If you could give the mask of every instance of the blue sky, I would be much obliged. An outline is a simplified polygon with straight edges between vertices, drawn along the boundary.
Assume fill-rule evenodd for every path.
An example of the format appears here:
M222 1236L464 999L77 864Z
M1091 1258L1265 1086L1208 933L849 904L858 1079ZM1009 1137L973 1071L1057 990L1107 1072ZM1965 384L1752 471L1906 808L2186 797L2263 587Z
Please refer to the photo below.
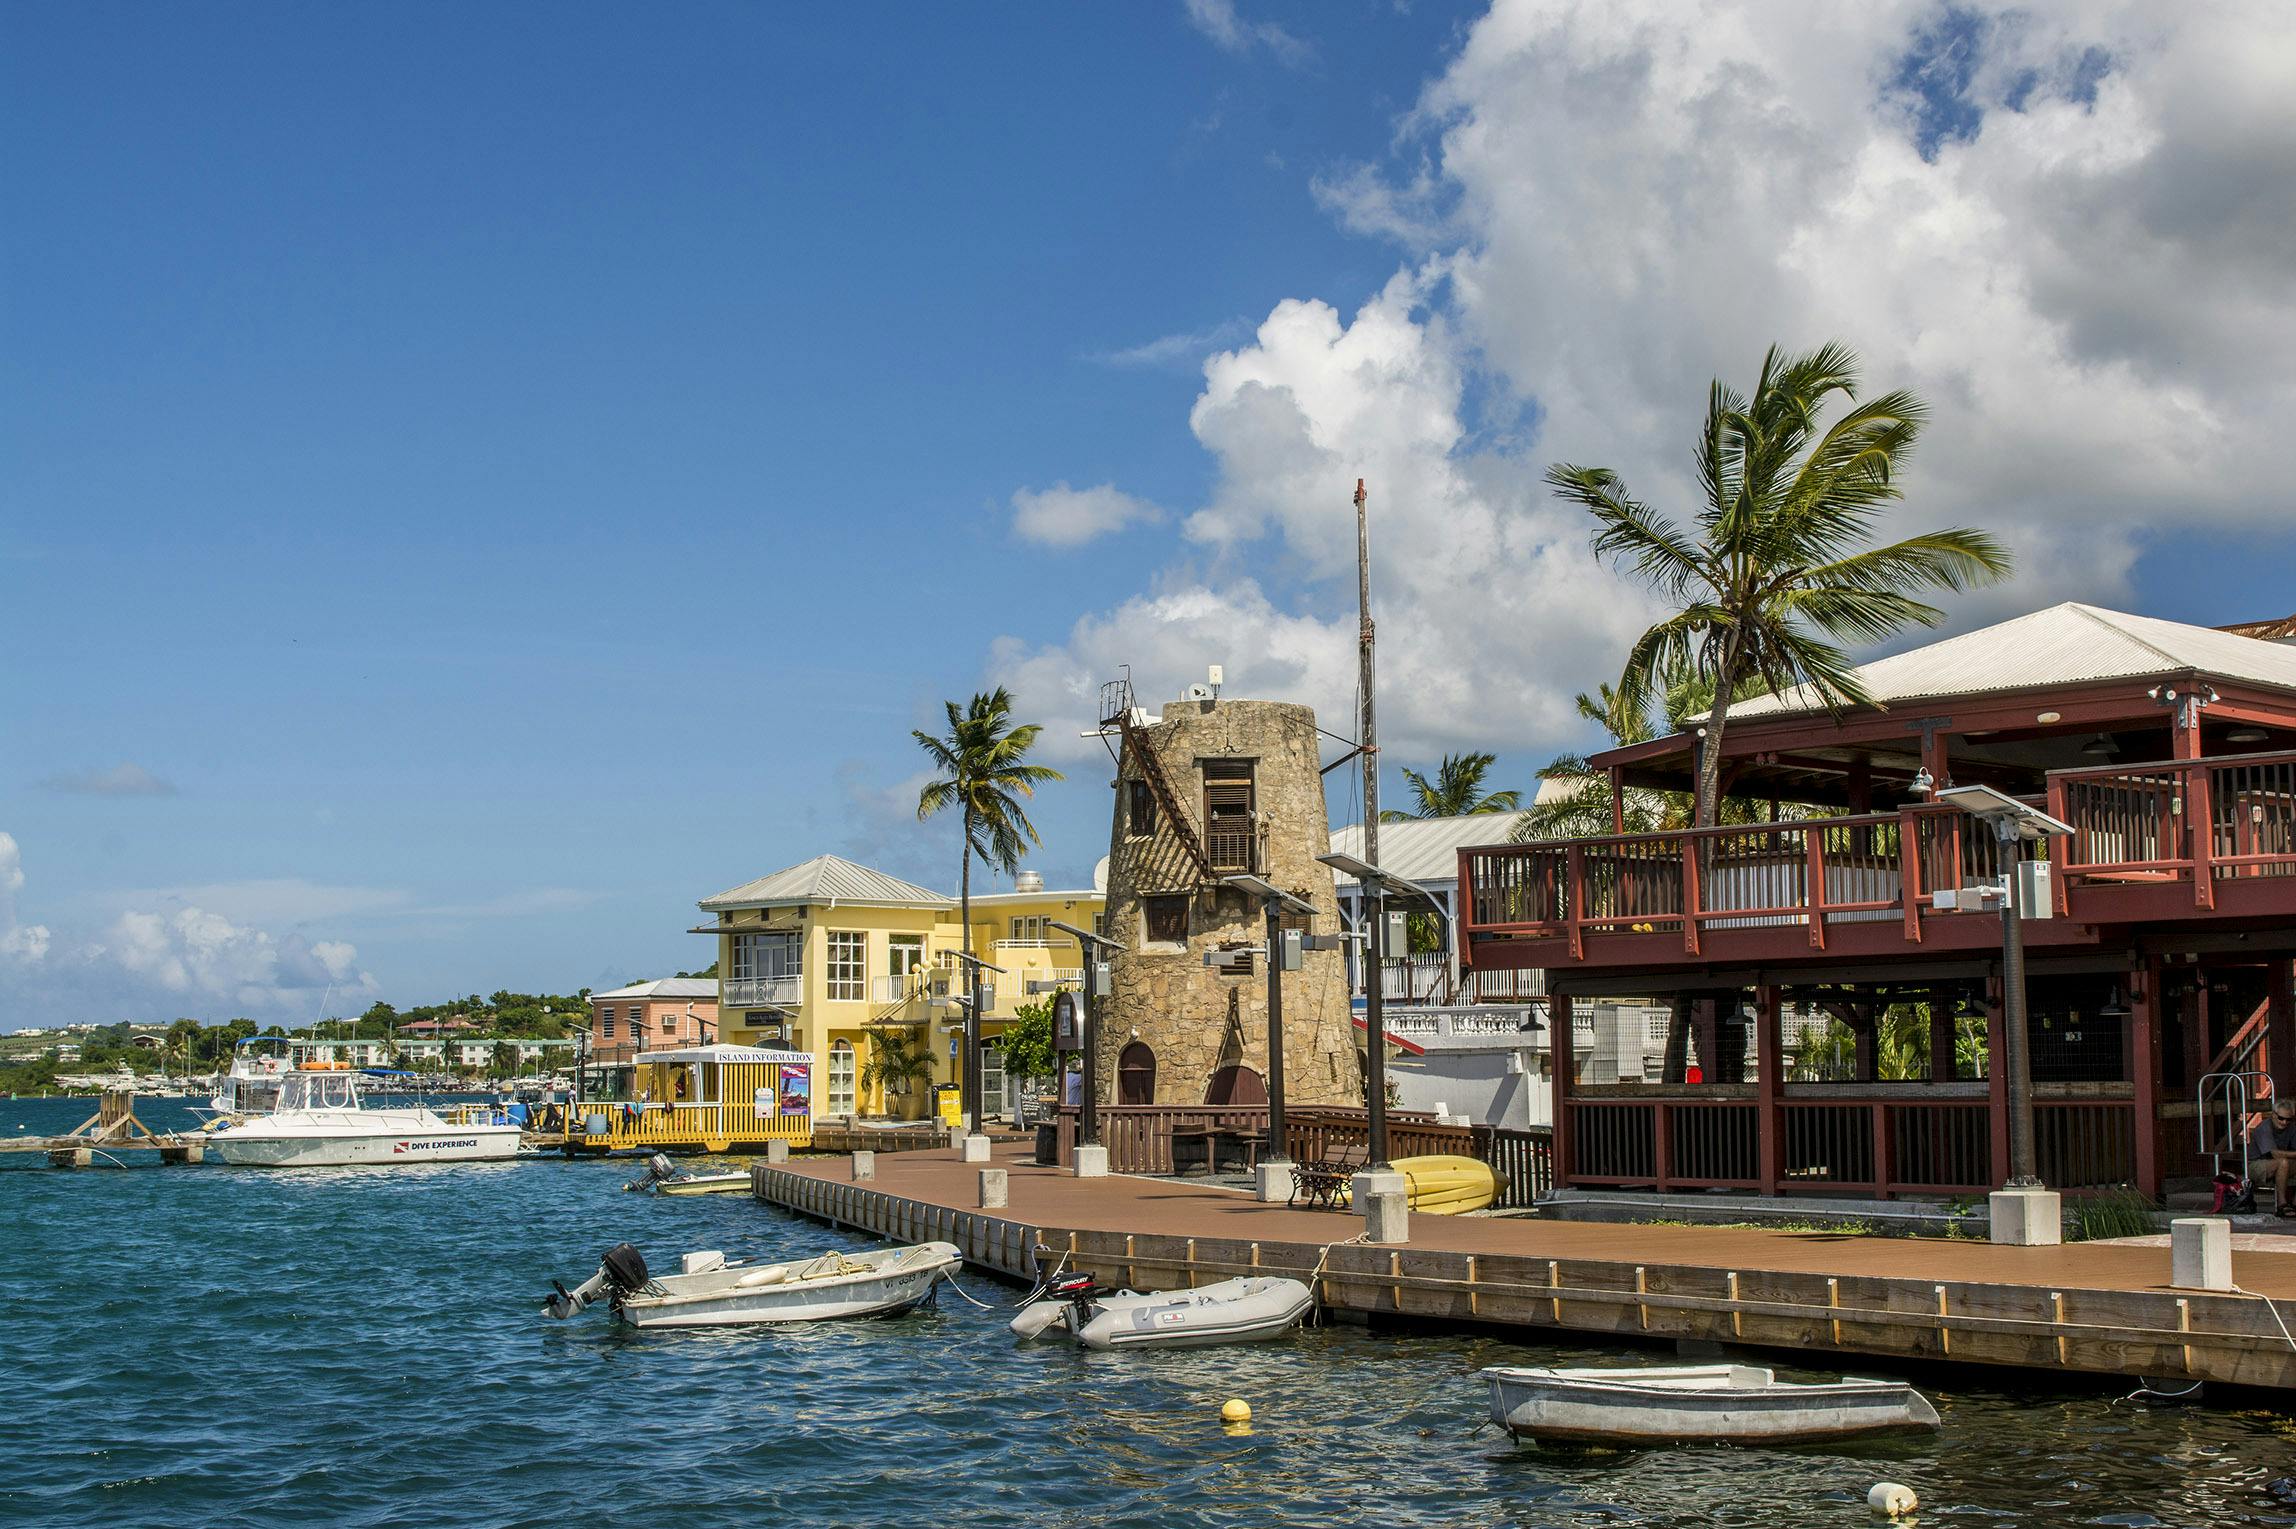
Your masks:
M1459 4L1196 5L943 7L16 6L0 38L0 540L9 725L0 730L0 917L43 950L0 976L0 1027L58 1019L315 1013L331 987L408 1004L497 987L566 989L702 964L694 899L824 849L953 884L953 830L903 822L919 759L907 736L944 698L1007 679L1055 734L1075 782L1044 800L1045 874L1073 883L1105 847L1106 765L1077 744L1076 687L1136 653L1153 687L1225 659L1233 682L1332 704L1348 656L1339 521L1353 461L1316 399L1363 430L1373 477L1446 525L1510 516L1568 560L1584 543L1524 488L1551 454L1668 456L1581 425L1600 379L1644 370L1635 285L1611 280L1613 242L1510 269L1510 206L1540 203L1547 231L1584 219L1553 158L1590 120L1540 122L1531 88L1569 42ZM2072 594L2203 621L2286 611L2288 535L2235 484L2183 518L2154 465L2121 470L2094 533L2083 491L1932 434L1945 501L2017 495L2035 577L1962 620ZM2111 39L2009 38L1912 9L1863 45L1870 88L1836 108L1928 156L1955 196L2007 195L1979 157L2049 112L2049 60L2074 60L2054 101L2072 123L2146 71ZM1527 700L1402 711L1397 764L1469 743L1498 749L1515 773L1578 738L1562 702L1600 677L1636 604L1607 601L1494 658L1482 690ZM1140 518L1078 546L1016 531L1015 494L1107 487ZM2069 313L2039 270L2030 303L2096 380L2128 365L2127 315ZM1432 699L1410 649L1418 591L1443 587L1437 534L1396 525L1398 683ZM1759 352L1735 334L1659 365L1655 396L1694 411L1707 374ZM1551 313L1609 304L1617 356L1569 340ZM2019 67L1907 68L1925 36ZM1289 392L1318 461L1253 411ZM1753 315L1762 334L1834 323L1825 306ZM1887 101L1925 77L1932 96L1894 128ZM1642 272L1643 287L1679 304L1680 274ZM2241 453L2255 425L2231 418L2218 449ZM2151 357L2190 382L2210 356ZM1553 676L1512 678L1549 651Z

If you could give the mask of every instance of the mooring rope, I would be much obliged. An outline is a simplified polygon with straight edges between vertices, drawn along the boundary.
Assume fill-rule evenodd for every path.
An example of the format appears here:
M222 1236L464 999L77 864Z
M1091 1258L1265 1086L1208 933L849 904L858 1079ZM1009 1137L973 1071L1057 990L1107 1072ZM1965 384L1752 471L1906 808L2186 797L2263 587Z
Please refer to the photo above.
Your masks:
M987 1310L997 1309L990 1304L974 1298L959 1285L952 1276L944 1271L940 1277L941 1281L978 1309Z

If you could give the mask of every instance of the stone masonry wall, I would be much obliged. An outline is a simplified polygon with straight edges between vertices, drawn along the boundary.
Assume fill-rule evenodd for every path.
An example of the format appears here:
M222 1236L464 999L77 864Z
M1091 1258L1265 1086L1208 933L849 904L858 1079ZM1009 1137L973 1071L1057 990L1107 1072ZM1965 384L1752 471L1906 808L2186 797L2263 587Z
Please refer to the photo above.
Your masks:
M1230 975L1204 963L1205 951L1263 942L1264 924L1258 899L1233 889L1207 884L1161 809L1153 835L1133 835L1128 817L1130 782L1140 777L1140 762L1126 752L1116 785L1107 891L1107 930L1125 949L1111 959L1111 996L1101 1004L1100 1098L1118 1101L1118 1068L1126 1044L1136 1038L1151 1047L1156 1059L1155 1104L1201 1104L1215 1070L1240 1063L1267 1077L1266 966L1256 957L1247 974ZM1332 872L1316 860L1330 845L1313 710L1289 703L1224 699L1170 702L1158 723L1134 734L1156 757L1200 839L1204 828L1204 761L1252 760L1259 875L1315 905L1311 931L1326 936L1339 930ZM1333 950L1307 952L1301 971L1283 974L1286 1099L1297 1104L1361 1102L1360 1069L1341 954ZM1189 898L1185 943L1149 942L1144 898L1176 893Z

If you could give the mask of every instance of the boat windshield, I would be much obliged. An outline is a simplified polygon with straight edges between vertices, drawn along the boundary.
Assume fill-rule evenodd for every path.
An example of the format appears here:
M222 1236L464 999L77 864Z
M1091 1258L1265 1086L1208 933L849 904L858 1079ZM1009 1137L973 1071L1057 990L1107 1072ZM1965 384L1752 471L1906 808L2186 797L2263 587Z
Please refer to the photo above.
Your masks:
M353 1075L346 1072L316 1074L295 1074L284 1079L280 1087L278 1109L285 1110L348 1109L358 1107Z

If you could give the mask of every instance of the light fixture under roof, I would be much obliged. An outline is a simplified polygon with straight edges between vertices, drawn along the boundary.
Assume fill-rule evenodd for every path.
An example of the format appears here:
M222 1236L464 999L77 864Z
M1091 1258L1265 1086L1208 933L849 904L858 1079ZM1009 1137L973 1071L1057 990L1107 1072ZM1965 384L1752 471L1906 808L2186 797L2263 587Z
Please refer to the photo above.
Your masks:
M2264 729L2256 727L2241 727L2226 735L2227 742L2245 744L2265 742L2269 735Z
M2118 753L2118 744L2110 733L2100 732L2088 742L2083 745L2081 752L2086 755L2109 756Z

